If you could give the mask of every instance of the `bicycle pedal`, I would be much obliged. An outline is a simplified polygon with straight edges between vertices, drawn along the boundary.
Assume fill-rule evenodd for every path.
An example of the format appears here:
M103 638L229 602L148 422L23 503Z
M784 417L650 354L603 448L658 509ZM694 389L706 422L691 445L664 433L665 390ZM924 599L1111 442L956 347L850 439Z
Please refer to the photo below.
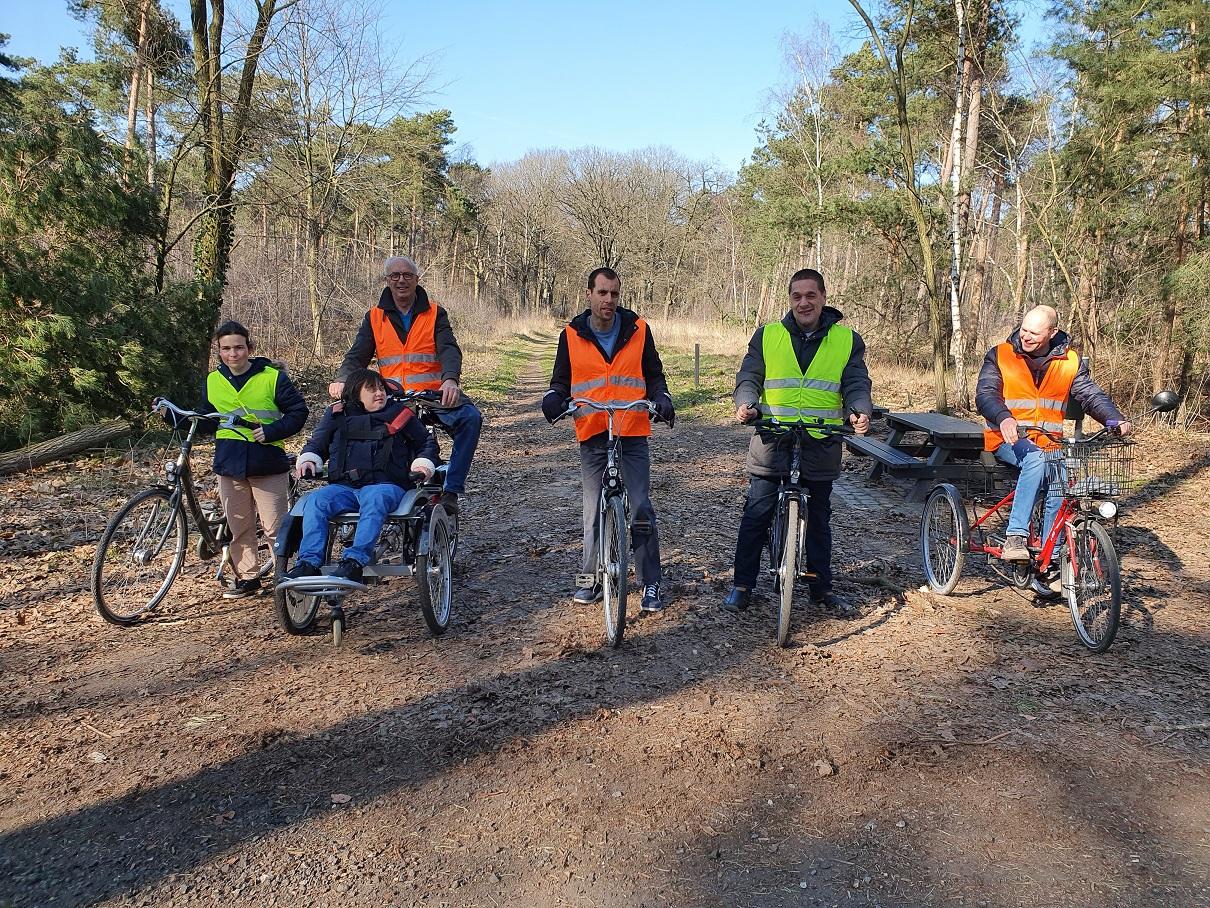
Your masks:
M575 584L577 588L588 589L593 589L596 585L597 579L596 574L576 574Z

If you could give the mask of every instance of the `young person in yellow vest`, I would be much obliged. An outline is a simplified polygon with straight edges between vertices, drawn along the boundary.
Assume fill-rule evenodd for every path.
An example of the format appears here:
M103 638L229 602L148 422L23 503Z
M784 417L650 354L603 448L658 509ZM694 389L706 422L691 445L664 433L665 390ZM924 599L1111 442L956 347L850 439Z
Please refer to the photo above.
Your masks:
M976 385L976 408L985 419L985 448L1001 461L1020 468L1001 558L1008 561L1029 561L1030 555L1027 545L1030 515L1038 495L1047 490L1046 452L1057 448L1059 444L1030 428L1062 433L1068 399L1075 399L1089 416L1106 426L1116 423L1119 433L1127 436L1132 429L1108 395L1095 383L1076 352L1070 349L1070 337L1057 327L1058 317L1055 309L1042 304L1030 310L1008 340L991 349L986 356ZM1044 510L1043 539L1050 530L1062 498L1048 494Z
M661 420L671 425L676 414L650 327L634 312L620 306L621 279L612 268L601 267L589 273L586 295L589 308L571 321L560 336L548 392L541 403L544 416L552 422L567 410L571 397L589 398L607 404L649 399ZM662 610L660 553L656 514L650 498L650 418L646 412L635 411L615 414L615 434L620 437L619 450L623 478L632 508L632 546L637 580L642 591L641 610L650 612ZM583 408L573 416L580 453L583 490L583 574L596 572L597 507L606 460L607 414ZM603 595L599 587L577 590L573 599L585 603L597 601Z
M830 423L850 422L858 434L866 434L872 412L871 383L864 360L865 345L858 333L840 323L843 314L827 305L824 278L817 270L803 269L794 274L789 283L789 311L780 322L768 324L755 331L738 373L735 393L736 419L745 424L770 415L785 423L821 417ZM775 512L779 482L789 469L790 449L757 432L751 438L747 459L750 485L737 539L732 588L721 607L735 613L747 608L757 581L761 554ZM812 601L844 613L852 608L833 588L830 496L833 482L839 477L842 452L840 437L823 439L808 438L802 443L800 484L807 492L805 545L807 566L814 576L809 585Z
M217 428L213 468L218 477L218 492L231 532L230 553L236 577L234 583L222 594L226 599L252 595L260 589L256 535L257 515L271 548L278 526L287 510L289 464L283 440L301 431L308 415L308 407L283 368L264 357L251 357L254 348L247 328L236 321L226 321L213 334L220 361L218 368L208 374L205 399L199 407L199 411L235 414L258 424L256 428Z
M438 419L451 431L453 442L448 462L442 504L448 513L458 514L458 495L464 492L466 481L481 432L482 418L480 411L461 390L462 355L445 309L429 299L426 290L418 284L418 270L413 260L407 257L391 257L384 264L385 287L376 306L367 313L328 390L331 398L340 400L347 377L355 371L367 367L376 357L380 374L401 384L405 390L440 390L442 410L437 413Z

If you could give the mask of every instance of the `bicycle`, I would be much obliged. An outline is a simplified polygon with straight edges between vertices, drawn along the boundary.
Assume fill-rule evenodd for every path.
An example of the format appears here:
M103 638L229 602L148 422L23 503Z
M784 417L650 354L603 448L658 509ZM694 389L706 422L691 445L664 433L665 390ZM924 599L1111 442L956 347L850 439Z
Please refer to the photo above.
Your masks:
M179 449L175 459L164 461L164 480L133 495L111 516L99 541L92 568L90 585L95 607L103 619L115 625L130 626L139 622L163 602L182 568L188 544L190 517L198 532L195 555L203 561L222 555L215 577L220 583L231 564L229 545L232 536L220 504L201 504L192 478L191 455L201 421L217 420L220 428L254 428L258 425L235 415L187 411L160 397L153 404L153 413L171 412L178 418L172 436ZM255 577L263 577L273 569L271 553L262 563ZM297 496L298 485L290 471L289 501L292 505ZM181 424L189 425L182 435Z
M628 592L629 552L627 545L629 526L629 503L618 453L619 437L614 434L614 414L621 411L642 410L654 419L658 419L655 407L647 400L643 399L624 404L605 404L586 398L572 398L568 407L554 422L574 414L580 406L607 413L607 431L606 464L602 474L601 491L598 501L596 573L576 574L577 588L600 588L602 592L606 643L615 648L621 644L624 634Z
M772 576L775 595L779 601L776 639L778 646L785 647L789 641L794 587L797 577L814 578L814 573L800 568L805 562L806 500L804 491L800 485L802 444L806 438L832 437L855 434L852 426L825 422L817 419L788 423L768 416L750 423L757 431L776 436L778 446L786 439L793 439L789 470L781 479L777 492L778 500L768 540L769 572Z
M457 547L458 530L457 517L446 512L440 502L447 467L443 463L427 481L421 473L410 474L417 487L408 490L398 506L388 516L378 540L373 561L362 569L364 583L329 575L340 563L344 546L352 542L358 522L358 512L344 512L330 519L321 576L283 579L302 537L302 517L306 496L296 501L279 528L274 560L276 581L274 592L275 604L280 624L289 635L304 635L313 628L321 604L328 605L333 644L340 646L349 620L343 602L349 594L366 591L369 585L396 576L415 576L423 619L435 637L446 632L452 613L452 567ZM441 393L433 391L392 391L388 398L417 407L425 424L445 428L432 416Z
M967 554L985 555L992 569L1022 590L1053 575L1053 564L1058 563L1062 597L1067 600L1077 638L1090 652L1103 653L1112 645L1119 627L1121 606L1120 562L1112 539L1103 522L1117 519L1117 501L1132 482L1132 442L1117 435L1115 423L1091 435L1075 438L1036 429L1030 430L1053 440L1060 446L1047 454L1048 494L1061 498L1055 519L1045 538L1041 538L1041 507L1035 502L1028 540L1031 561L1014 564L1010 574L1000 565L1004 541L993 528L996 520L1004 520L1014 500L1015 488L979 514L980 498L972 500L972 523L960 493L952 483L939 483L929 492L921 519L920 544L928 586L943 596L955 590ZM1174 410L1180 400L1171 392L1161 392L1153 397L1150 413Z

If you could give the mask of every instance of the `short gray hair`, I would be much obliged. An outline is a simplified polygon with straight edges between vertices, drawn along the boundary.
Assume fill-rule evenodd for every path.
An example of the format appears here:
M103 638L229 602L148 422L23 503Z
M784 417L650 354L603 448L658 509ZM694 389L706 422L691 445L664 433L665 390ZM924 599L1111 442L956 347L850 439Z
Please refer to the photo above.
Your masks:
M419 274L419 270L414 260L407 256L392 256L385 260L383 267L383 273L384 277L390 273L390 267L392 263L397 262L406 263L411 269L413 273Z

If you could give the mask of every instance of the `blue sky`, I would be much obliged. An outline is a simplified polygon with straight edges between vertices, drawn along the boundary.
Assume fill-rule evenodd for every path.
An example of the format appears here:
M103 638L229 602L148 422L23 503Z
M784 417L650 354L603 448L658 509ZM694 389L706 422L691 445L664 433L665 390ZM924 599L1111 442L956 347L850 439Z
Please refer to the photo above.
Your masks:
M667 2L622 0L607 3L546 0L456 0L424 5L384 0L384 29L404 61L431 54L439 87L424 107L449 107L458 128L456 139L481 164L514 160L532 149L594 145L620 152L654 145L670 147L689 159L713 162L734 173L755 146L755 127L771 109L770 94L790 79L781 44L786 33L809 35L816 17L829 25L833 39L843 50L859 44L860 23L847 0L818 0L814 4L787 0L704 0ZM89 38L68 12L65 0L7 0L13 5L0 16L0 31L12 35L7 52L51 63L62 45L89 51ZM163 0L187 24L187 0ZM1026 34L1036 34L1037 20L1029 19Z

